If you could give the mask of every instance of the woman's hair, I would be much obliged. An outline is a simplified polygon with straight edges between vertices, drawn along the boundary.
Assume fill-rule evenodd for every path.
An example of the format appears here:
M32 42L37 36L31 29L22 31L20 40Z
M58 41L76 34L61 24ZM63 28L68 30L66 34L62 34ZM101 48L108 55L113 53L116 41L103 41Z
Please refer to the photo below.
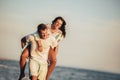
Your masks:
M63 23L60 28L61 32L62 30L62 34L65 38L66 35L66 32L65 27L66 23L64 19L60 16L59 16L55 18L52 22L53 25L59 18Z

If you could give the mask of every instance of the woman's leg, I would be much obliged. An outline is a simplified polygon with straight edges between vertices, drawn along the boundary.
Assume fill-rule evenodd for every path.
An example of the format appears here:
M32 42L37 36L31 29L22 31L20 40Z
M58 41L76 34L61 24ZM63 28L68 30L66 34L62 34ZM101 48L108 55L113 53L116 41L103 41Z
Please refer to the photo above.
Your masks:
M32 75L31 80L38 80L37 77L38 76L33 76Z
M26 48L22 53L20 59L20 79L24 77L24 73L26 64L26 59L28 58L29 54L28 48Z
M58 45L55 49L54 51L52 48L50 48L49 53L49 57L50 65L48 66L48 70L46 78L46 80L48 80L52 72L55 68L56 64L57 61L56 56L58 52Z
M19 80L20 80L26 75L24 73L26 64L26 60L29 56L29 54L30 44L22 53L20 57L20 73ZM24 46L26 41L24 40L26 40L25 37L21 39L21 43L22 49Z

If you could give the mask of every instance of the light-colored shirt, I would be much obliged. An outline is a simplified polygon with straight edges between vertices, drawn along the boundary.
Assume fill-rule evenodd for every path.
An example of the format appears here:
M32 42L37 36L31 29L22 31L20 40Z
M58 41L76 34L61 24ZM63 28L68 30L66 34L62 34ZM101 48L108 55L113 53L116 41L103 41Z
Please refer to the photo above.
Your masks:
M48 30L50 35L54 37L56 40L58 45L63 39L63 35L58 32L56 32L52 33L51 30L51 24L47 24L47 26L49 30ZM23 53L24 49L31 43L26 42L26 44L23 48L22 51ZM32 34L36 34L36 36L38 36L37 32L36 32ZM30 35L25 36L28 37ZM35 37L37 38L39 37Z
M50 46L51 47L53 48L57 46L57 42L54 37L50 35L47 39L40 39L37 33L33 33L35 34L32 34L26 37L27 42L31 44L31 51L30 49L31 58L29 59L33 59L39 62L40 63L44 63L42 64L47 63L48 55ZM43 51L41 53L38 49L38 47L36 42L37 40L41 40L42 46L43 47Z
M62 34L58 32L53 32L52 34L51 29L51 24L47 24L47 26L49 30L50 36L51 34L54 38L55 36L56 41L57 39L58 45L60 41L61 42L63 38L63 35Z

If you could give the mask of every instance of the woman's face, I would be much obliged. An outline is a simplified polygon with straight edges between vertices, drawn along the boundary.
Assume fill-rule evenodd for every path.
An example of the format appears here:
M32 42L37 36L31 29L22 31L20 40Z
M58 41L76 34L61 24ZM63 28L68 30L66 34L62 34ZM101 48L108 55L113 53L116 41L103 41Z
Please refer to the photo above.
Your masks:
M59 19L53 24L55 29L58 29L62 26L63 22L61 19Z

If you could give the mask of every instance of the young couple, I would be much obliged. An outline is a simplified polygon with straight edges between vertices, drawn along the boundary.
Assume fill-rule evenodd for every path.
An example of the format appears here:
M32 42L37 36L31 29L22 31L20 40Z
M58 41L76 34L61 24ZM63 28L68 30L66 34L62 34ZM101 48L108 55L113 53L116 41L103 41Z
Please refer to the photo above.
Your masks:
M58 52L58 46L60 41L64 38L65 38L66 34L65 27L66 23L64 19L61 17L57 17L51 22L53 23L48 25L42 24L38 25L38 27L37 32L34 33L30 35L26 36L21 39L21 45L23 49L23 51L20 58L20 73L19 80L23 80L21 79L25 76L24 72L26 63L26 59L29 58L30 58L30 71L32 76L31 79L34 80L48 80L50 76L56 65L56 56ZM49 65L46 64L48 64L47 61L49 62Z

